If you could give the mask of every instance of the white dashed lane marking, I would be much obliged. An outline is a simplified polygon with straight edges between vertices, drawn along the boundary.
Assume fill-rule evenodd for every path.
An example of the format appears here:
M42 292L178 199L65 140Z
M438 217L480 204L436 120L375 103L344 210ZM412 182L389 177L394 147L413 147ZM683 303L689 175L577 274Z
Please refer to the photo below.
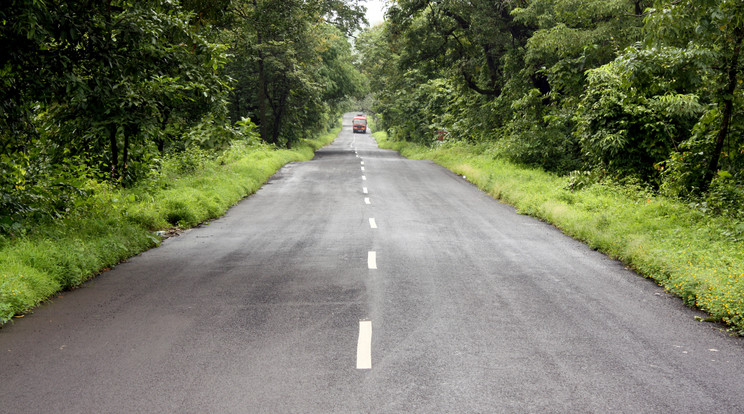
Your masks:
M368 252L368 269L373 269L371 270L377 269L376 253L375 251L372 251Z
M365 320L361 320L359 323L359 332L357 350L357 369L371 369L371 344L372 326L371 321Z
M359 320L359 332L357 348L357 361L356 368L360 370L367 370L372 368L371 361L371 348L372 326L372 322L368 320ZM375 251L368 251L368 269L373 270L377 270L377 259ZM354 148L354 153L360 160L363 181L367 180L364 167L365 163L360 156L356 148ZM374 218L369 218L369 224L371 229L377 229L377 224ZM370 206L371 202L369 197L364 197L364 203ZM368 187L364 186L362 191L365 195L369 194Z

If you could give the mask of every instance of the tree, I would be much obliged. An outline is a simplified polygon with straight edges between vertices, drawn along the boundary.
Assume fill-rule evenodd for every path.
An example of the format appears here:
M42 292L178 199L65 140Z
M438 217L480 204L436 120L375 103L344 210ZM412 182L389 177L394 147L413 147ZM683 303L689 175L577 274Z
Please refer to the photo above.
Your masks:
M54 215L69 207L71 197L90 177L128 186L157 171L159 156L194 145L206 148L221 148L241 134L235 131L252 126L246 115L259 119L265 140L288 145L311 132L326 127L348 97L364 89L364 81L351 62L350 46L345 36L357 28L363 19L363 9L358 3L335 0L219 0L212 2L165 0L83 0L71 2L59 0L7 0L0 7L0 230L22 217L38 213ZM228 125L230 114L239 127Z
M693 92L701 85L703 79L696 74L701 56L695 53L687 53L674 49L645 49L641 47L631 47L611 63L589 71L586 91L577 111L577 132L584 152L593 167L606 169L613 175L638 177L649 183L659 184L661 165L685 140L689 139L691 130L703 112L704 106Z
M188 123L198 122L204 114L219 110L227 90L226 80L218 73L226 58L220 46L208 42L189 25L189 17L177 5L166 1L155 0L132 3L108 3L107 7L90 12L79 42L64 46L78 50L75 63L66 73L65 92L57 95L51 103L52 122L60 123L56 143L63 143L77 154L81 149L108 147L109 157L104 161L115 180L135 171L128 171L135 153L141 162L148 155L148 146L156 140L158 131L178 111L190 112ZM84 131L84 134L74 134L73 130Z
M527 2L515 0L482 0L465 2L450 0L433 1L411 0L400 0L388 11L394 35L401 35L406 47L401 55L401 63L406 66L419 65L451 68L458 75L457 79L479 94L493 97L500 96L509 75L505 69L509 59L514 59L530 33L529 28L514 19L511 12L514 8Z
M233 119L248 114L258 121L262 138L271 143L289 145L317 123L311 119L322 117L325 110L317 70L324 62L318 51L325 49L318 35L324 26L334 26L342 33L348 34L357 28L363 19L363 10L358 4L335 0L291 0L278 2L271 0L246 0L234 2L234 20L230 34L233 54L237 57L228 68L237 80L231 111Z
M649 11L646 24L649 34L648 47L660 47L675 48L699 55L705 65L698 70L698 76L706 77L706 84L695 92L703 99L714 104L711 110L715 112L718 124L713 141L705 151L708 161L698 184L703 192L708 189L718 170L726 141L729 137L734 112L742 109L735 107L737 101L741 101L742 65L742 43L744 39L744 3L737 1L713 0L684 0L675 2L657 1L654 9ZM734 148L742 145L742 140L738 140L730 146ZM734 152L731 158L737 158ZM706 130L701 125L699 130Z
M129 184L157 166L151 161L164 129L176 126L182 130L199 122L205 114L223 112L228 80L218 72L226 59L223 48L206 40L177 2L163 0L123 1L51 1L12 0L0 6L0 85L0 169L4 173L0 185L0 226L33 215L55 215L69 207L69 202L88 175L106 173L109 180Z
M588 2L583 0L534 0L525 7L515 9L512 13L515 20L535 30L525 44L524 64L512 75L509 88L512 116L502 131L500 146L504 154L514 161L537 166L553 171L564 172L585 168L586 156L576 135L576 111L587 84L587 71L601 66L613 60L622 50L641 39L642 21L641 13L648 2L633 0L601 0Z

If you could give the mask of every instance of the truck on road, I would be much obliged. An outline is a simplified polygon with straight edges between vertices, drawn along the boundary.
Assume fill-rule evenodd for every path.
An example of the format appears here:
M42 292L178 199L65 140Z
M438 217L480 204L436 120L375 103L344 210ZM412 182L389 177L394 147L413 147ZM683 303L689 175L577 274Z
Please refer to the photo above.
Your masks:
M367 125L367 120L366 115L362 114L357 114L353 119L352 125L353 127L353 132L355 133L359 132L360 133L366 133Z

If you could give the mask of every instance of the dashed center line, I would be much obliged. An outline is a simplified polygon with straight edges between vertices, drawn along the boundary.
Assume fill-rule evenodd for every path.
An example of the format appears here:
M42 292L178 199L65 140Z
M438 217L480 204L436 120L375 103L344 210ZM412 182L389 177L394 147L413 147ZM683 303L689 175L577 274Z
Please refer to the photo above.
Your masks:
M368 370L372 368L371 356L372 322L369 320L359 320L359 330L357 348L357 359L356 368L359 370ZM377 257L375 251L368 251L368 269L373 270L377 270ZM353 148L356 158L360 159L360 168L362 172L362 181L368 180L365 174L365 163L359 154L357 148ZM378 227L375 218L369 218L369 224L371 229L377 229ZM371 206L371 201L369 197L364 197L364 203ZM368 187L363 186L363 194L368 195L369 191Z
M368 254L368 269L372 270L377 269L376 255L376 251L369 251Z
M357 350L357 362L356 369L371 369L371 344L372 326L371 321L365 320L361 320L359 323L359 332Z

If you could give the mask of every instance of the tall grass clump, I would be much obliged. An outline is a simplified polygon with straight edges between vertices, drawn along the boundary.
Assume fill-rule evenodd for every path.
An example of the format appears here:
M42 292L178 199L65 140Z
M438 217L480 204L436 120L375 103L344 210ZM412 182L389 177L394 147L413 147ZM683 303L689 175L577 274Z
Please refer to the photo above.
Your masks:
M316 138L302 141L290 149L282 149L252 141L235 141L225 150L218 153L192 148L165 158L158 173L126 189L103 181L91 179L82 187L84 195L78 199L68 213L53 220L44 221L15 235L0 234L0 324L8 321L15 315L33 307L61 290L76 287L101 271L160 243L156 231L174 227L187 228L219 216L244 197L253 193L286 163L312 159L314 151L331 142L340 131L340 126Z
M431 147L390 140L384 132L376 132L375 136L380 146L400 151L402 155L414 159L429 159L461 175L488 193L514 206L519 212L550 222L567 234L612 257L619 259L642 275L651 278L690 305L708 312L711 320L727 323L737 333L744 334L744 222L729 217L708 214L679 200L661 196L637 184L610 182L579 185L580 177L557 175L507 162L491 151L487 144L442 143Z

